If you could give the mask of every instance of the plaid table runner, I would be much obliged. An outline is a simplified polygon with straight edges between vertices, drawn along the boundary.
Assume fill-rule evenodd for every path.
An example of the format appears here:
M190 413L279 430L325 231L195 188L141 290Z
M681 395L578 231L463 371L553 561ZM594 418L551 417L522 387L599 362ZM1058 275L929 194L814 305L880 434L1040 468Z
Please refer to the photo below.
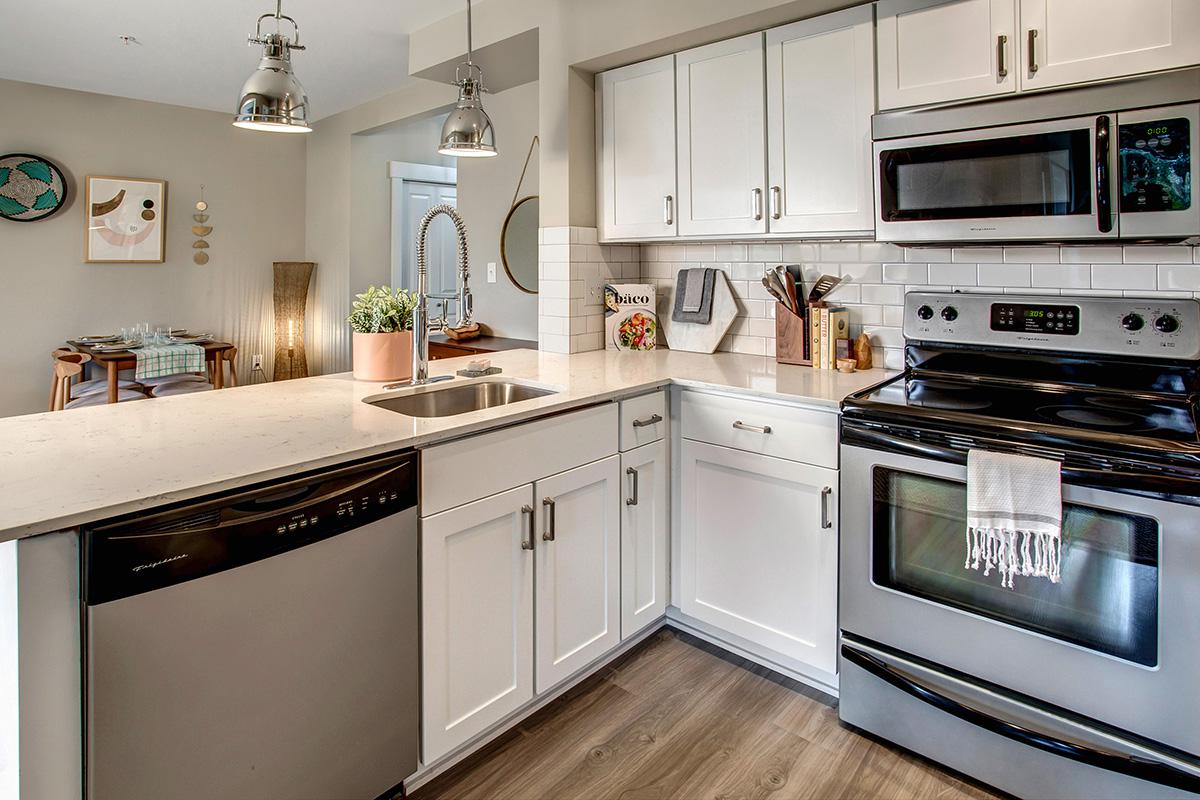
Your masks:
M141 348L135 351L137 361L135 379L151 378L183 373L193 373L204 372L206 368L205 351L201 346L189 344L179 344L175 345L151 346Z

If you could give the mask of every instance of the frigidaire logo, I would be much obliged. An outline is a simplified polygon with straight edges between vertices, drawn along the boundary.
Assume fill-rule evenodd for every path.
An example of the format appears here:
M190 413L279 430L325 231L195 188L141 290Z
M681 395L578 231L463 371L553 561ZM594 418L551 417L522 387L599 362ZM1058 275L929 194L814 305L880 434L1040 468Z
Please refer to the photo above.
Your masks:
M138 565L132 568L132 571L137 572L142 570L154 568L176 561L186 558L190 555L188 554L181 554L146 564Z

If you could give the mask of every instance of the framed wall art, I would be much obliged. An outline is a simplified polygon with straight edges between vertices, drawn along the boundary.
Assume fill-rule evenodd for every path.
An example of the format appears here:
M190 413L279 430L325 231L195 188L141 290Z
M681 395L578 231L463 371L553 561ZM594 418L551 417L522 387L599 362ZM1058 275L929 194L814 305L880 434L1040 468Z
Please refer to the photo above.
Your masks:
M85 181L85 217L87 224L85 235L85 263L162 263L165 259L165 236L167 183L161 180L104 176L88 176Z
M0 156L0 219L24 222L40 220L50 216L60 209L66 201L69 188L60 169L53 163L42 157L29 154L9 154Z

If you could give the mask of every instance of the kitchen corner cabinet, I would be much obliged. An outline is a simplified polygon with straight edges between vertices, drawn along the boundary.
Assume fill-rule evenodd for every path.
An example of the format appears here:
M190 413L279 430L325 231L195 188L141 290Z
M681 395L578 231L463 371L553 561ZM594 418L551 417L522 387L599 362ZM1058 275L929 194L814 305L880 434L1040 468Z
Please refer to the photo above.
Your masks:
M669 516L669 467L666 442L661 440L621 454L620 465L624 488L621 506L621 639L629 638L663 616L666 610L668 590Z
M685 236L756 234L767 233L765 185L765 121L763 33L755 33L678 53L676 59L676 119L679 196L678 234Z
M620 640L620 456L616 455L537 482L535 486L539 523L535 537L536 692L544 692L617 645Z
M675 81L674 55L670 55L602 73L596 76L598 136L597 170L598 206L600 237L605 240L671 237L676 234Z
M836 470L683 438L679 460L681 504L679 559L681 598L679 605L684 614L828 673L836 672L837 608L837 508L838 474Z
M769 229L771 233L860 233L874 230L870 118L875 110L875 66L872 6L865 5L766 31L766 61Z
M878 89L880 110L1013 93L1017 88L1016 60L1018 53L1015 0L879 0L877 7Z

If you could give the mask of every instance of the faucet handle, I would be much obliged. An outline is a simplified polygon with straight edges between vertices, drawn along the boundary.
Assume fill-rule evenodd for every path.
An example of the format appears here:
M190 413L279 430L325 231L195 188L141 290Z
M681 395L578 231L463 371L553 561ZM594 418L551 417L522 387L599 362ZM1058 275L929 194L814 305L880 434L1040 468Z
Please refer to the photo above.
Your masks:
M460 319L456 321L459 326L469 325L473 317L473 296L469 288L464 287L461 293L460 308Z

